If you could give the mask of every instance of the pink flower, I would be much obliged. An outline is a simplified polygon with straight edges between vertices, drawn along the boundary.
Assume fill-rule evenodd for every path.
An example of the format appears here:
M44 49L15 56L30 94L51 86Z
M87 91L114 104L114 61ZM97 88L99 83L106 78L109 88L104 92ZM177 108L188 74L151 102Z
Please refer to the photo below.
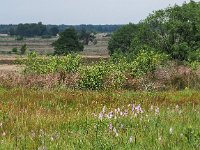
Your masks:
M113 128L113 126L111 122L109 125L109 130L112 130Z
M99 118L102 122L103 117L103 113L101 111L99 114Z

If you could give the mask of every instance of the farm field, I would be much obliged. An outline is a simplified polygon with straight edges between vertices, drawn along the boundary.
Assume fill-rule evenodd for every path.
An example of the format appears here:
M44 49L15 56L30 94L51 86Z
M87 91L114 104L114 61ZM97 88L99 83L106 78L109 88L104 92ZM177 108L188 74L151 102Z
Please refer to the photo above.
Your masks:
M23 88L9 89L0 88L0 135L0 149L77 149L200 149L200 93L197 91L186 90L177 92L137 92L121 90L115 91L90 91L68 90L28 90Z

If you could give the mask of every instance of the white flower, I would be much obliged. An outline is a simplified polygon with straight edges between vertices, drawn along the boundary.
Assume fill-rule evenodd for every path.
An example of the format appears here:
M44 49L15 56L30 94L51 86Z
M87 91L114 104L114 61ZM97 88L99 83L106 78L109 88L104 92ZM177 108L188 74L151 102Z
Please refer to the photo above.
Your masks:
M172 126L169 131L170 134L174 133L173 132Z
M132 136L130 136L129 141L131 144L133 140Z

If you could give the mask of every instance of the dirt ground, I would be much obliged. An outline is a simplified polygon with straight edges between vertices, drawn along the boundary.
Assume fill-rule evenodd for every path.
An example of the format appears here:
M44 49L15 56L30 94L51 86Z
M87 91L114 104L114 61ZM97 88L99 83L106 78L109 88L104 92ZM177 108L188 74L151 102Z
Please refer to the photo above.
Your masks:
M7 71L12 72L20 72L22 70L22 66L16 65L2 64L0 66L0 72L9 72Z

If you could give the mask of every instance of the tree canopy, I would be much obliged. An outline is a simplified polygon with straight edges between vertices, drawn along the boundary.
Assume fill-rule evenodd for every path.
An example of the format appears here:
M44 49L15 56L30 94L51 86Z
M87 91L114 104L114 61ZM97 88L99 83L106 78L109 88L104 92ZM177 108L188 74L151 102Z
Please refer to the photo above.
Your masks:
M56 40L52 45L54 46L55 52L53 52L57 55L63 55L74 52L81 51L83 50L83 45L79 41L78 35L74 28L71 27L71 28L66 29L65 31L60 33L59 36L58 40Z
M149 15L145 20L140 22L137 26L137 31L130 29L130 25L125 26L121 28L113 34L112 38L109 43L109 49L112 55L114 50L120 49L124 52L128 52L137 53L139 47L146 46L163 52L171 56L171 58L181 60L187 60L192 53L196 53L200 48L200 3L198 2L190 1L189 3L185 3L181 6L175 5L175 6L153 12L153 14ZM130 43L131 40L131 45Z

